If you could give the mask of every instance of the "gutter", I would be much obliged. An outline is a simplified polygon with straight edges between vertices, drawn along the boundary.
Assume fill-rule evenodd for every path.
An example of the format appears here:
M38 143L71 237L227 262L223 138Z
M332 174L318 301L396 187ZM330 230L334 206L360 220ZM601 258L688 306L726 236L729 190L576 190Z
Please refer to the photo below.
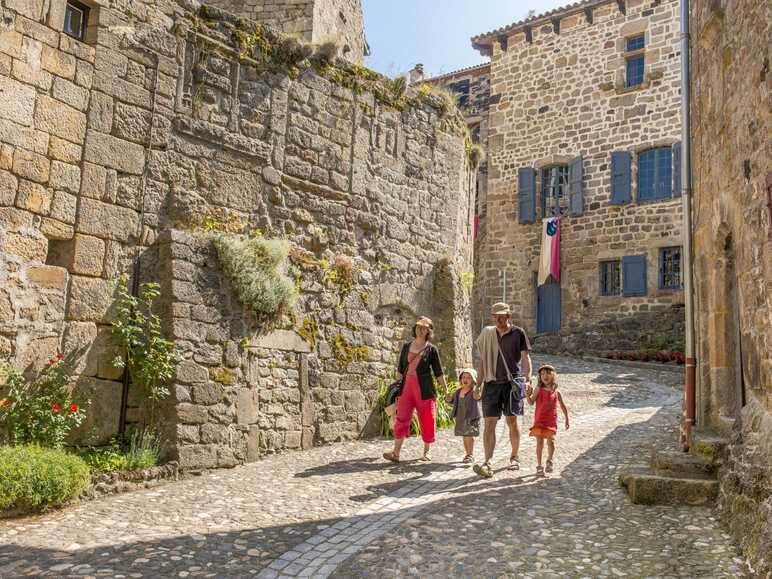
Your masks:
M688 451L692 443L692 435L695 423L696 405L696 362L694 324L694 295L693 270L691 197L692 191L691 165L690 96L690 65L689 0L680 0L681 20L681 92L682 136L681 183L683 210L684 252L685 330L685 347L686 367L684 389L684 418L681 435L681 443L684 450Z

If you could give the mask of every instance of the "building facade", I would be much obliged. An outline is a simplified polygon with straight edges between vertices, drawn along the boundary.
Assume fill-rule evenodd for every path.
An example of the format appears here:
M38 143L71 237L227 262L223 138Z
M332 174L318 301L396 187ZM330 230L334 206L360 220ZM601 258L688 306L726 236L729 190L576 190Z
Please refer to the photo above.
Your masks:
M536 343L572 352L603 354L611 350L683 349L683 295L681 274L680 123L679 17L677 0L592 0L540 15L473 38L473 45L490 59L490 90L487 146L487 189L484 226L481 230L477 271L478 325L487 321L487 304L503 300L513 305L516 321L537 337ZM544 219L560 215L560 279L536 284Z
M354 63L361 64L370 51L365 36L361 0L214 0L210 4L224 9L238 16L266 23L287 34L298 37L308 43L319 44L331 41L339 46L341 56Z
M772 111L769 105L772 92L769 39L772 32L772 5L762 0L691 2L691 99L695 304L697 370L696 423L698 430L714 430L728 439L728 452L720 472L719 510L745 552L758 577L772 577L772 355L772 298L769 291L772 278Z

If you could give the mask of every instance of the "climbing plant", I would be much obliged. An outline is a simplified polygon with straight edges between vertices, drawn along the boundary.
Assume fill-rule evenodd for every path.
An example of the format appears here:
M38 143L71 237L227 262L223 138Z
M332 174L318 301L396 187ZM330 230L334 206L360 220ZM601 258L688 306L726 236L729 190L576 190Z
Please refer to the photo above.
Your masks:
M173 375L176 361L173 342L164 338L160 319L153 311L155 302L160 295L160 287L158 283L152 282L141 284L137 296L133 295L128 286L129 280L128 275L124 274L117 279L117 289L118 299L115 318L112 324L114 337L123 350L123 354L115 357L113 363L116 367L124 368L133 384L141 387L149 403L149 423L155 425L155 412L157 404L169 396L170 392L168 384Z

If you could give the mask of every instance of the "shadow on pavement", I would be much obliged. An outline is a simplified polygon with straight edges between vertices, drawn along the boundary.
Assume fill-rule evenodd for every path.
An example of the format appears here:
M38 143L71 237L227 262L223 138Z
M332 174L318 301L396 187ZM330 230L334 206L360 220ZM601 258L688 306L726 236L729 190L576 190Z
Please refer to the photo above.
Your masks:
M665 419L659 418L662 411L649 420L619 427L563 468L559 476L539 480L531 473L501 470L489 481L473 475L452 481L423 479L428 473L460 467L454 464L424 463L389 465L374 458L339 462L298 473L301 478L321 474L380 469L403 469L406 474L419 475L411 480L371 487L372 493L358 498L361 502L396 493L407 485L418 483L426 487L425 495L446 493L452 495L409 510L415 511L409 519L425 526L425 531L446 533L428 519L430 513L452 515L455 528L474 516L486 522L479 539L487 542L499 527L510 526L525 533L534 530L529 509L537 504L540 520L565 520L566 508L573 512L577 525L592 519L599 524L581 529L584 539L604 545L609 544L609 524L634 534L644 521L648 532L646 544L641 543L639 535L628 545L615 545L617 549L631 547L639 549L638 557L651 552L668 564L656 574L681 576L685 569L695 573L716 571L717 560L707 556L712 540L725 540L719 527L701 537L704 547L695 547L693 538L672 533L680 524L674 507L643 507L630 504L616 483L617 472L623 463L646 458L651 448L674 436L669 427L673 413ZM191 577L253 577L275 558L344 518L308 521L267 527L170 537L154 541L134 542L68 552L8 544L0 545L0 577L63 577L88 575L107 576L176 577L185 572ZM358 568L355 556L335 572L341 576L378 576L383 570ZM507 570L502 565L476 561L476 576L495 576ZM536 560L525 550L521 558L528 565ZM421 547L432 550L430 535L423 538ZM560 466L560 438L556 457ZM700 511L689 510L689 517Z

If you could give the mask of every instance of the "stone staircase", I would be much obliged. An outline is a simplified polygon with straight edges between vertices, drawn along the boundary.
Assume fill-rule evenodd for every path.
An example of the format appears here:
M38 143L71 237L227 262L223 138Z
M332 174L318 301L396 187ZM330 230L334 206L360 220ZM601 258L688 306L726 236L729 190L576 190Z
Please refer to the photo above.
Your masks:
M625 487L634 504L667 505L710 506L714 505L718 496L719 484L717 478L717 472L721 465L726 447L726 440L714 434L708 433L697 433L689 453L676 450L655 451L650 460L649 466L629 468L619 476L620 484Z

